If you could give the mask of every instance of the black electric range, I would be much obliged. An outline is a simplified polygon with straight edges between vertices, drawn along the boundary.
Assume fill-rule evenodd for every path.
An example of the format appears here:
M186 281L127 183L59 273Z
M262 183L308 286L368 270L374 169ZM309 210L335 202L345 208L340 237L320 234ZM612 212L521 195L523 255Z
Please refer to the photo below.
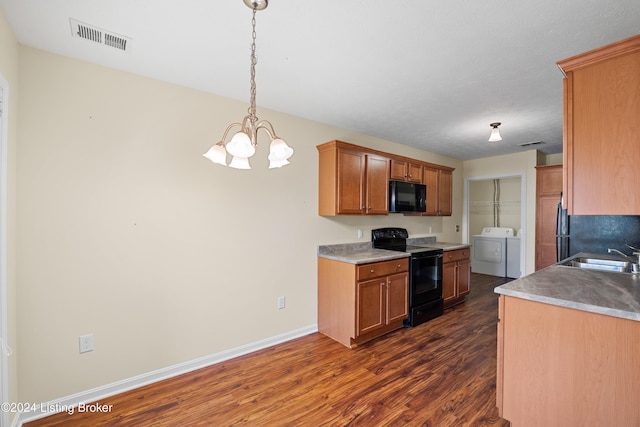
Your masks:
M442 293L442 267L443 249L411 245L406 243L408 236L407 230L402 228L383 228L372 230L372 243L374 248L411 253L409 267L409 314L404 326L415 326L442 315L444 308Z

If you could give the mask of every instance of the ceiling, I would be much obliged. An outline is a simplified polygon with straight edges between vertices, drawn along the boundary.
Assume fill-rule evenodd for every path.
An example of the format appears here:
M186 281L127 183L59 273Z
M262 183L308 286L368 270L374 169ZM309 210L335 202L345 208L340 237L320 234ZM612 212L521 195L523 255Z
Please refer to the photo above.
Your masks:
M640 0L320 0L272 0L267 9L257 13L257 115L263 107L463 160L537 149L548 154L562 152L562 75L555 62L640 33ZM251 10L240 0L130 0L89 1L85 0L0 0L0 6L21 44L243 101L249 101L249 60L251 37ZM126 52L72 36L70 19L128 38ZM501 122L501 142L488 142L491 122ZM521 144L543 141L541 145L521 147ZM287 130L274 125L285 140ZM296 141L288 141L295 149Z

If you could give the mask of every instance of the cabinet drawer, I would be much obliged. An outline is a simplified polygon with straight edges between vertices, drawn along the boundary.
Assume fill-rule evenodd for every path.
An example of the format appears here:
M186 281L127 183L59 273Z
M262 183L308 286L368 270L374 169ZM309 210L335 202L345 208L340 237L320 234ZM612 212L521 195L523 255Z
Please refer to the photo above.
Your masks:
M445 251L443 255L443 263L458 261L470 258L470 251L469 247L464 249L460 249L456 250Z
M359 281L388 275L400 272L408 271L408 258L402 258L388 261L366 264L360 265L357 267L356 280Z

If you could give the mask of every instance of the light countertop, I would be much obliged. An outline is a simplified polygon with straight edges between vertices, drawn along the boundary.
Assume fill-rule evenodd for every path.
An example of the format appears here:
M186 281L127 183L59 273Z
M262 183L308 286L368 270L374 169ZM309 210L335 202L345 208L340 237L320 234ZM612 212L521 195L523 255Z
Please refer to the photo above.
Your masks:
M323 245L318 247L318 257L354 264L361 264L409 257L410 253L380 249L373 249L370 242L353 243L330 245ZM407 239L408 244L438 249L449 250L461 249L471 247L467 244L440 242L436 242L434 237L423 238Z
M580 310L633 320L640 321L640 274L621 273L592 270L560 265L556 264L495 288L495 292L504 295ZM586 254L582 253L575 256L604 257L599 254Z

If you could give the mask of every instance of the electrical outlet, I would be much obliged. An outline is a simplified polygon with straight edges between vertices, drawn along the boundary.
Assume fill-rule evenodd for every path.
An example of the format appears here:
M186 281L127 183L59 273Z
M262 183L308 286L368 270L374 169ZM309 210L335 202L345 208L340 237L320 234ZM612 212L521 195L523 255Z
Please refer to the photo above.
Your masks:
M280 296L282 297L278 297L278 301L277 303L278 309L284 309L286 305L286 301L284 296Z
M93 334L87 334L79 337L79 351L80 353L84 353L89 352L94 350L94 343Z
M361 239L363 236L363 231L362 229L358 229L357 231L357 235L358 239Z
M460 232L460 227L459 225L455 225L455 232Z

